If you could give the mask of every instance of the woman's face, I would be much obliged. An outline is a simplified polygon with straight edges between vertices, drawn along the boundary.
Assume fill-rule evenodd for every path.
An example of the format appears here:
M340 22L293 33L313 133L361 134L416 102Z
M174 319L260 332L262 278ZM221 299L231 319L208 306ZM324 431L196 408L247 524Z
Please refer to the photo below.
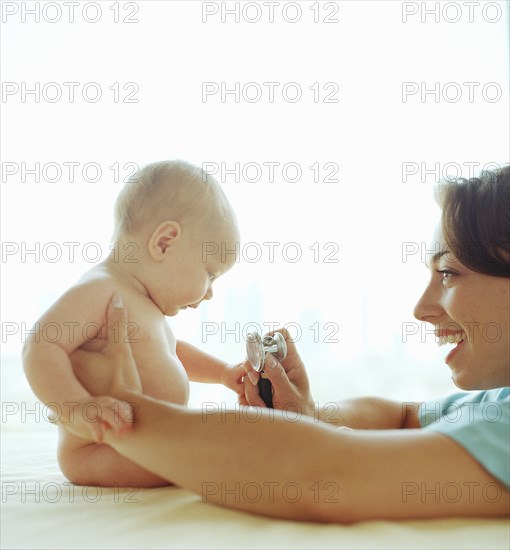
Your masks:
M439 251L426 262L431 275L430 281L415 308L414 314L417 319L434 325L437 341L440 346L448 340L455 342L455 346L446 356L445 361L452 371L452 379L458 387L467 390L496 388L510 385L510 279L477 273L464 266L449 250L440 226L436 228L430 248Z

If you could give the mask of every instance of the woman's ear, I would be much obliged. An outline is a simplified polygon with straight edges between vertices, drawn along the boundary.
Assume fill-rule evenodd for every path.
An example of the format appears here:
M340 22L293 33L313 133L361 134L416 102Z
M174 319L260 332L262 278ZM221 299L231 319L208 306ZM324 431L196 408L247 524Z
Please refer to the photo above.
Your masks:
M182 231L180 224L174 221L164 221L154 231L149 240L148 247L150 256L157 261L162 261L164 258L167 251L172 245L177 240L181 237Z

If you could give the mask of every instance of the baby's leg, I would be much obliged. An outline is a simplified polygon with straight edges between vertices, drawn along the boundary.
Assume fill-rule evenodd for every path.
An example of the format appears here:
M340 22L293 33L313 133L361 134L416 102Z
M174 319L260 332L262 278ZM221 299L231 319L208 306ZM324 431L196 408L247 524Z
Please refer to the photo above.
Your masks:
M71 482L80 485L110 486L148 488L171 485L168 481L146 470L127 459L106 444L91 443L80 447L59 452L59 463L63 473Z

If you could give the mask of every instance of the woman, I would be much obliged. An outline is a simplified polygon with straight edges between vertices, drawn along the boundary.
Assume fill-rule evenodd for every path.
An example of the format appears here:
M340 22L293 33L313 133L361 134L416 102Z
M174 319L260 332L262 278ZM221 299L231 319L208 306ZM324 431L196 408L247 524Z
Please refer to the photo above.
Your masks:
M288 356L281 365L268 355L265 370L273 385L275 408L286 411L260 409L258 416L217 411L209 414L158 401L141 394L139 381L129 346L122 338L110 342L103 352L86 359L115 370L111 396L95 398L103 410L96 436L131 460L162 477L201 495L203 500L259 514L283 518L347 523L359 520L461 516L499 517L508 514L510 503L509 435L510 257L510 167L505 167L475 178L440 185L438 196L443 216L433 238L437 251L429 260L430 280L414 311L418 320L433 324L438 340L457 343L446 359L456 385L463 390L484 390L476 393L460 393L435 403L400 403L374 398L355 399L339 403L336 411L315 411L305 370L294 344L288 339ZM126 313L120 296L115 296L109 311L109 323L125 326ZM254 372L245 381L246 403L264 407L259 397ZM306 414L298 420L287 412L292 407ZM121 422L113 414L120 412Z

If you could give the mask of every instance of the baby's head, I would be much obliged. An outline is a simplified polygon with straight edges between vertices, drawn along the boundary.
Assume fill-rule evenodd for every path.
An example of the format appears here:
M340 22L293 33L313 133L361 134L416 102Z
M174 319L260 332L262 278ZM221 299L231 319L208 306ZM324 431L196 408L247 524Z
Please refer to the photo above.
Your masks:
M145 287L151 299L167 315L173 315L186 307L197 307L202 300L212 298L212 281L231 268L237 259L235 253L239 236L236 218L233 210L217 181L198 167L183 161L162 161L145 166L130 178L118 196L115 207L115 240L119 251L137 250L133 267L137 277Z

